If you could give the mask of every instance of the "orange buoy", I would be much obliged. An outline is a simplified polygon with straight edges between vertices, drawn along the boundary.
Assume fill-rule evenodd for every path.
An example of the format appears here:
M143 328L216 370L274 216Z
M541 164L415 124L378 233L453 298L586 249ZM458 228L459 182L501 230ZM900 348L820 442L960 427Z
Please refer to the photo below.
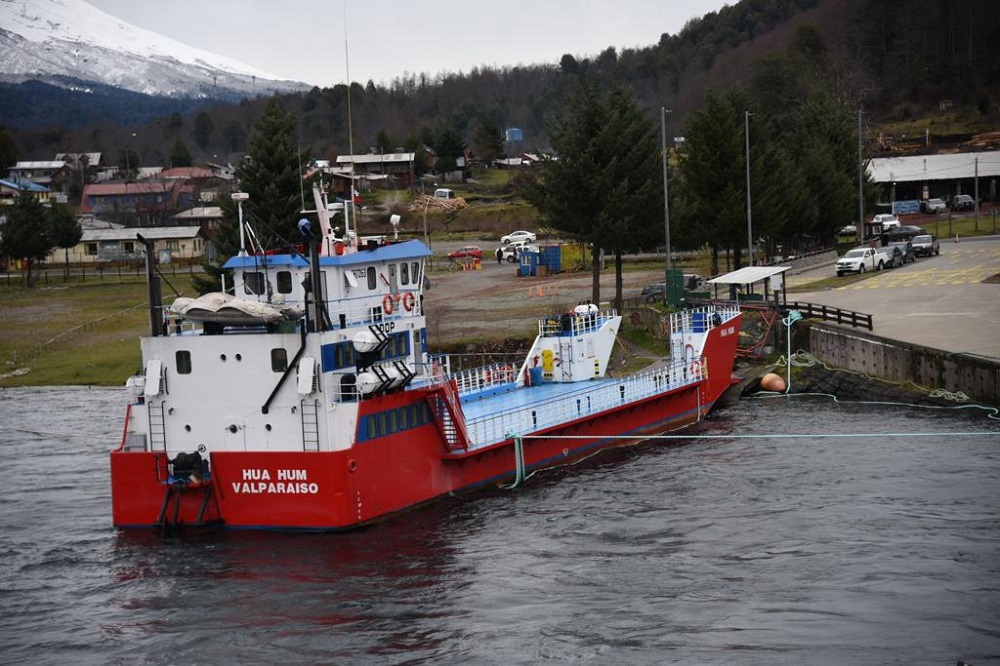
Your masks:
M774 373L766 373L761 379L760 385L763 390L777 392L782 392L786 390L787 386L785 379L779 375Z

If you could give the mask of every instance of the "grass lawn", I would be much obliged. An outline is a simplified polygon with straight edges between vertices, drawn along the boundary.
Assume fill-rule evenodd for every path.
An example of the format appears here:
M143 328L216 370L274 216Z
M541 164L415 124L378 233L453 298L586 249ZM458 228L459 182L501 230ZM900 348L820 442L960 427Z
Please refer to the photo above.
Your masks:
M143 280L89 280L27 289L19 287L0 287L0 308L4 322L0 330L0 387L31 385L88 385L121 386L129 376L140 370L141 360L138 337L149 332L146 285ZM170 280L182 293L193 294L189 278L178 276ZM164 300L169 303L173 298L165 293Z

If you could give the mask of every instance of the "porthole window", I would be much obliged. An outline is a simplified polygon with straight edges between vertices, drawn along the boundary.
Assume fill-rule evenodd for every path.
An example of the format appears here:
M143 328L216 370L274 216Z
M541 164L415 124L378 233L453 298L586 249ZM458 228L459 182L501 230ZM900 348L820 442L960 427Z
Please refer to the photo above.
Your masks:
M271 364L273 372L283 372L288 368L287 351L283 348L273 348L271 351Z
M184 350L175 352L176 370L178 374L190 374L192 370L191 356L189 351L182 351Z

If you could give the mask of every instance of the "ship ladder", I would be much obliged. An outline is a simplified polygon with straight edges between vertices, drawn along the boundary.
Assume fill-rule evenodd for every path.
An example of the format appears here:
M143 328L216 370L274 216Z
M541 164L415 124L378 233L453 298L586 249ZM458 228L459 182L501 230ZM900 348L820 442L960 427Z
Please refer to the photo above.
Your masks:
M164 407L164 401L157 403L150 403L148 407L149 423L149 434L151 450L166 450L165 428Z
M560 339L559 363L563 381L573 381L573 365L575 358L573 354L573 345L572 341L564 341Z
M303 449L307 451L319 451L318 399L311 402L303 400L300 404L300 410L302 426Z
M210 504L213 504L215 517L221 514L214 491L214 485L209 481L197 484L190 484L186 482L174 482L166 484L166 491L159 515L155 525L158 532L163 535L169 535L177 532L182 526L195 527L202 527L221 524L223 520L219 517L209 520L204 520ZM193 522L182 522L180 515L181 505L185 495L201 493L199 509Z
M452 379L441 384L433 391L427 394L426 400L436 423L445 441L446 448L449 452L468 451L469 439L455 383Z

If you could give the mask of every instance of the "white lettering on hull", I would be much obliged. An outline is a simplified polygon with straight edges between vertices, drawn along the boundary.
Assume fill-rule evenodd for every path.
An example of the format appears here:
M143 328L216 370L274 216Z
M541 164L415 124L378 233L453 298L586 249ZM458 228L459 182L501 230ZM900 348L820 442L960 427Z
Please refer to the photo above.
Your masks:
M272 481L272 471L267 469L246 468L242 469L242 481L232 481L233 492L240 494L318 494L319 490L318 483L308 481L307 469L282 469L276 470L275 474L277 481Z
M318 484L313 482L255 482L237 481L232 483L233 491L238 494L318 494L319 490Z

